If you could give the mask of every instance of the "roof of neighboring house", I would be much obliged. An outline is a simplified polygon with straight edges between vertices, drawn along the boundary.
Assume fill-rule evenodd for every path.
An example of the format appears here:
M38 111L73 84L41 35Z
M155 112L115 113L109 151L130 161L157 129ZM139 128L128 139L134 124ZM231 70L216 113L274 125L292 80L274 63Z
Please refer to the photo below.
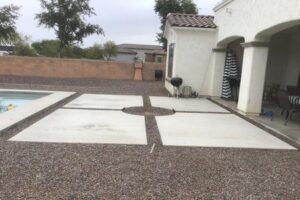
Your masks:
M177 27L181 27L200 28L213 28L213 29L217 28L216 24L214 22L214 16L204 15L186 14L174 13L170 13L167 17L167 22L172 26Z
M162 55L166 55L166 52L163 50L155 50L151 51L146 51L145 54L155 54Z
M137 53L129 49L120 48L119 47L117 52L119 53L126 54L132 54L136 55Z
M14 47L12 46L0 46L0 51L5 51L9 52L14 50Z
M118 48L121 49L131 49L146 50L159 50L163 49L162 46L156 45L152 45L136 44L122 44L118 45Z

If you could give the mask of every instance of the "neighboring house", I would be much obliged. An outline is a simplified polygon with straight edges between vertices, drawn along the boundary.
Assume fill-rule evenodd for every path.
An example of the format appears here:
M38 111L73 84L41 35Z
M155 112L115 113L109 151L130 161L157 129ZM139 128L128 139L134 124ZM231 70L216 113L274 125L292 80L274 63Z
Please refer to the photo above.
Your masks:
M155 51L150 51L145 53L145 62L151 62L160 63L164 63L165 65L166 61L166 52L162 50L153 50Z
M136 59L137 53L129 49L123 49L118 47L118 51L116 56L112 58L112 60L119 61L125 61L132 62Z
M220 97L225 94L228 86L228 77L233 76L236 82L240 82L238 109L247 114L252 114L256 115L261 113L264 88L267 86L277 84L282 88L289 86L295 86L299 83L300 63L300 14L299 10L300 4L300 0L224 0L214 8L215 16L190 15L186 14L168 14L164 35L168 42L168 54L166 74L166 88L173 94L174 90L170 83L170 78L177 76L182 77L184 81L183 85L192 86L200 95Z
M0 46L0 56L8 55L12 53L14 49L14 47L12 46Z
M155 61L163 61L165 56L165 53L162 47L157 45L151 45L133 44L122 44L118 45L118 52L114 60L119 61L131 61L129 62L136 60L144 61L145 63L147 55L151 57L154 55L154 62ZM152 58L147 58L147 60L153 60Z

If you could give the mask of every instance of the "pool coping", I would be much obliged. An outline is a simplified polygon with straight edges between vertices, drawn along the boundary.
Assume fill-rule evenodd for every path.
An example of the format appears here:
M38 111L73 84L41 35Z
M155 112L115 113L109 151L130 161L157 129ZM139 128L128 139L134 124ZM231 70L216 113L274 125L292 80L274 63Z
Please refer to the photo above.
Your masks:
M34 90L4 89L0 89L0 92L10 92L41 93L49 93L49 95L43 97L35 100L23 106L17 108L11 111L0 114L0 134L6 130L10 128L16 124L21 122L34 115L54 105L75 94L75 92L70 92L52 91L38 90Z

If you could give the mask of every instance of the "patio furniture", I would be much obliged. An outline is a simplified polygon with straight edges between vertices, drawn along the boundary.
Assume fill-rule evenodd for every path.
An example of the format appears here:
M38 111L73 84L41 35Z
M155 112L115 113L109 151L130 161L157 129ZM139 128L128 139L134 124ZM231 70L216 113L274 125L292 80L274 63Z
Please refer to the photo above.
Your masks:
M300 104L298 105L292 103L289 96L287 91L283 90L279 90L277 96L278 101L278 105L282 110L281 114L283 115L286 111L285 121L285 125L287 125L288 121L292 119L292 117L296 112L300 112Z
M287 91L290 96L300 96L300 88L297 86L287 86Z
M300 106L300 96L289 96L289 101L290 99L291 104L298 106Z
M275 100L276 100L276 96L280 88L280 85L276 84L271 84L273 85L266 85L264 89L264 93L263 97L264 101L271 102Z
M228 50L225 61L224 73L222 89L222 98L228 100L233 100L237 102L238 100L240 81L241 76L240 73L240 68L238 62L238 60L236 55L232 50Z

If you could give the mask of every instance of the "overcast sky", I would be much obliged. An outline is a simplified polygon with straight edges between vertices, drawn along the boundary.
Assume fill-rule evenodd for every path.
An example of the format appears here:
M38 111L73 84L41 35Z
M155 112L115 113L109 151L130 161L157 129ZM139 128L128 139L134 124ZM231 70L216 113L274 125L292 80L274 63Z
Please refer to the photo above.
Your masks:
M157 44L156 39L156 33L159 32L160 22L158 17L154 11L154 0L90 0L91 6L95 9L97 16L90 18L89 21L101 25L105 32L105 36L98 35L89 37L84 40L84 46L89 46L95 43L102 43L108 40L114 40L117 44L124 43L149 44ZM53 31L37 26L37 22L34 18L36 13L41 11L39 0L0 0L0 6L11 4L22 6L20 11L21 15L17 23L18 30L21 34L30 36L32 41L35 41L45 39L54 39L55 37ZM212 8L221 0L193 0L198 6L200 14L210 15L213 14Z

